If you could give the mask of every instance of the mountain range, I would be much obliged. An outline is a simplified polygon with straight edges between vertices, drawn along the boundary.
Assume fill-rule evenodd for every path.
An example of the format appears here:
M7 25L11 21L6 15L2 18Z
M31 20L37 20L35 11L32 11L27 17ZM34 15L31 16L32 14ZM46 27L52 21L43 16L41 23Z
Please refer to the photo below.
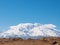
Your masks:
M43 37L60 37L60 32L57 28L56 30L56 26L52 24L46 24L34 23L22 23L14 26L10 26L10 29L9 29L5 31L0 33L0 38L18 38L16 37L26 39L30 38L35 39Z

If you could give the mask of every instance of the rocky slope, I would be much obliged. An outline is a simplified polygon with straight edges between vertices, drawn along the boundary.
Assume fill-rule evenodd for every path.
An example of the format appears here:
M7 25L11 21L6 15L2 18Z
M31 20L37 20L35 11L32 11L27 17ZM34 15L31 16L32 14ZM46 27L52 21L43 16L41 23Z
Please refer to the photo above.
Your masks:
M46 38L34 39L28 39L26 40L27 39L15 38L0 38L0 45L60 45L60 37L48 37L50 38Z

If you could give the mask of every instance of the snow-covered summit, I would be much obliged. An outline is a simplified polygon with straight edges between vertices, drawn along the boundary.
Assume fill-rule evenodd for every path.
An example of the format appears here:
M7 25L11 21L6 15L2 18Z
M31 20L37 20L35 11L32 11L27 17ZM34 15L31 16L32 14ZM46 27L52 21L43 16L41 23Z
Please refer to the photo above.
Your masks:
M46 24L34 23L35 24L31 23L23 23L19 24L15 26L10 26L10 29L4 32L0 33L0 38L14 38L18 37L23 38L30 38L35 37L33 38L44 37L48 37L52 36L55 37L59 37L60 36L60 32L57 30L55 25L51 24Z

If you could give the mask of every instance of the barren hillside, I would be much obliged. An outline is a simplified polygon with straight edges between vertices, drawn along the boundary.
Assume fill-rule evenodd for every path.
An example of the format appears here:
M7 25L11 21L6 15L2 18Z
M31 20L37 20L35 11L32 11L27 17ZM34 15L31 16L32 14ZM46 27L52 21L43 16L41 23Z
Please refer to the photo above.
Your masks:
M51 38L46 38L34 39L29 39L25 40L20 38L0 38L0 45L60 45L60 38L58 37L59 38L53 37L49 37Z

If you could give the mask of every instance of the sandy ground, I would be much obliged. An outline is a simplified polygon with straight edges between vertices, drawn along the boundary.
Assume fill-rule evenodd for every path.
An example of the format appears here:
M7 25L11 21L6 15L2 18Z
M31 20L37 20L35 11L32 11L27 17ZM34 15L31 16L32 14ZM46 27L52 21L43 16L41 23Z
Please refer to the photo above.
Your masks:
M20 38L0 38L0 45L60 45L60 37L51 37L47 38L43 38L37 39L32 39L24 40Z

